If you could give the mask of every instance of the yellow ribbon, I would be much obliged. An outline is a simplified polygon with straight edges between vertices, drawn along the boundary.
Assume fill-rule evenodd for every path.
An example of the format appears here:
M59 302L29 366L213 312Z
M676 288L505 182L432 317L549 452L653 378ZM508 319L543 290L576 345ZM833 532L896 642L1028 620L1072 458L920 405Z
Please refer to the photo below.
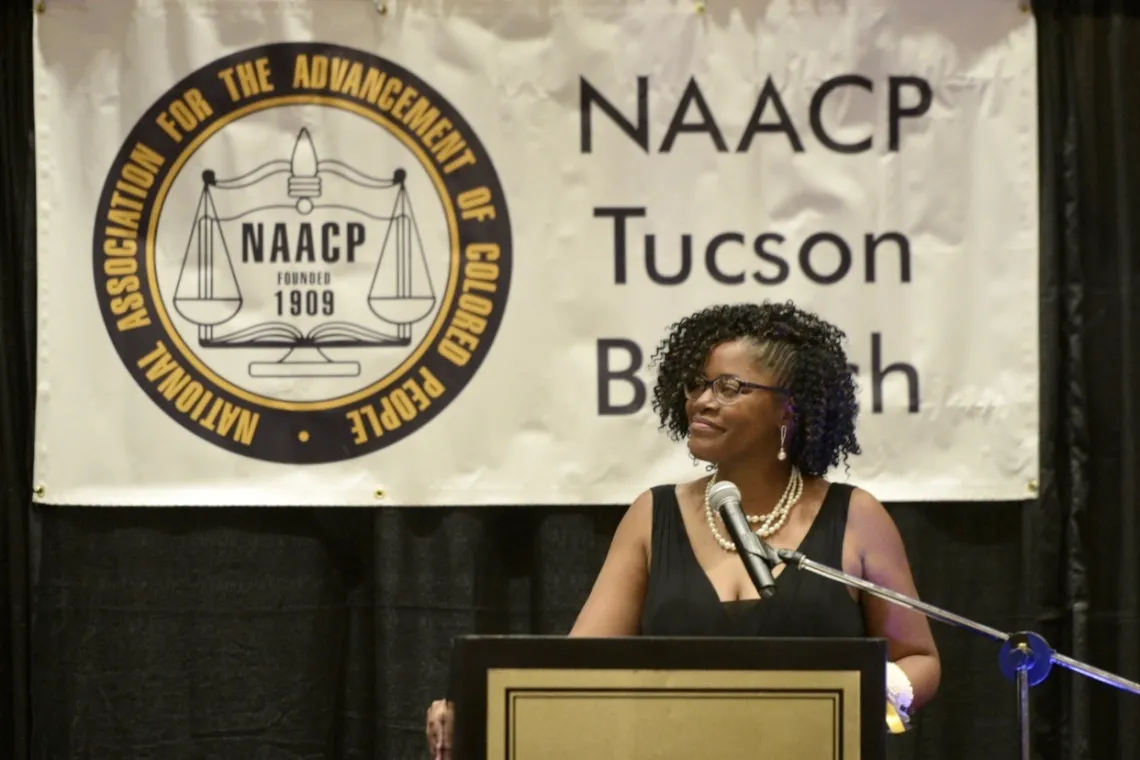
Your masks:
M886 723L890 734L899 734L904 733L909 730L910 726L907 720L895 707L889 700L886 705Z

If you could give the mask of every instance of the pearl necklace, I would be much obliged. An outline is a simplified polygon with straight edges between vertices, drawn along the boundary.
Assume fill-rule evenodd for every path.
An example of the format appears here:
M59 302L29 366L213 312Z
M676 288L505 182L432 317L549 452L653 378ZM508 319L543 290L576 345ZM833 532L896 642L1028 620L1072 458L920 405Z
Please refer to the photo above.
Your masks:
M781 497L772 511L764 517L751 515L745 515L751 525L762 523L755 532L763 538L771 536L783 527L791 510L798 501L803 491L803 480L801 472L793 465L788 483ZM717 479L715 471L706 488L704 504L707 522L714 537L725 551L735 552L736 548L732 541L722 535L716 525L716 515L709 502L709 494Z

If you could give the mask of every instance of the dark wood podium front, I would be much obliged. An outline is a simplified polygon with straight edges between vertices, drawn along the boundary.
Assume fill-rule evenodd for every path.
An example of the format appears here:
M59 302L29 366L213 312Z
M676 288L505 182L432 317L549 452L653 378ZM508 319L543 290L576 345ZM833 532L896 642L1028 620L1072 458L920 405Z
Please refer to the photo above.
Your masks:
M691 760L695 758L795 758L799 760L883 760L886 731L884 719L886 643L883 639L745 639L632 637L612 639L505 637L458 637L453 644L449 696L456 708L454 760Z

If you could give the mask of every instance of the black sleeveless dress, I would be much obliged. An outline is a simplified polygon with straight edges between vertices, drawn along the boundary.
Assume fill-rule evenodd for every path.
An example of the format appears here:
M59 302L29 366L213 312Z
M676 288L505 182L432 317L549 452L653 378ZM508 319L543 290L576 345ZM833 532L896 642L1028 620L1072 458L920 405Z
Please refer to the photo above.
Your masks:
M650 572L641 621L641 635L650 636L796 637L815 638L861 638L867 636L861 608L844 585L786 565L776 579L777 593L769 599L722 602L696 558L684 524L674 485L663 485L652 488L653 504ZM852 486L831 483L818 514L799 548L809 559L841 570L842 550Z

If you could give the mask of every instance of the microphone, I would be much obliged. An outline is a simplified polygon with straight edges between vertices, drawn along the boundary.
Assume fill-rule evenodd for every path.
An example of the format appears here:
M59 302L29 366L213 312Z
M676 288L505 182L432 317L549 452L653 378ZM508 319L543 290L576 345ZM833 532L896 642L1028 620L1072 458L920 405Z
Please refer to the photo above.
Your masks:
M708 494L709 505L720 515L755 587L762 598L771 598L776 592L776 584L768 564L769 560L775 561L776 555L751 528L742 509L740 501L741 497L739 489L732 482L722 481L715 484Z

